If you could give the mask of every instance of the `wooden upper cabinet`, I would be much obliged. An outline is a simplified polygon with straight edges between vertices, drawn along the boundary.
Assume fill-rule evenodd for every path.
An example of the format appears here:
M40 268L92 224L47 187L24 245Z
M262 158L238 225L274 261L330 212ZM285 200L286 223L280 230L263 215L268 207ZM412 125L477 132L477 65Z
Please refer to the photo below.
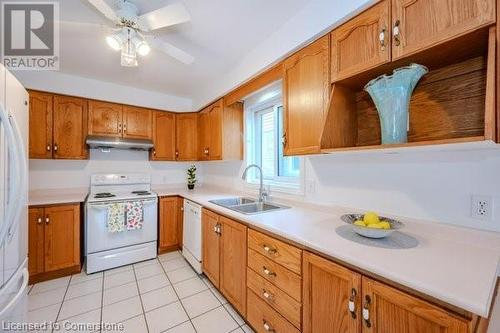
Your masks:
M202 110L198 115L198 159L203 161L208 160L210 159L209 151L210 152L209 146L210 144L210 114L208 108Z
M223 140L222 132L223 130L223 118L222 118L224 110L223 100L221 99L210 107L209 112L209 127L210 131L209 136L209 152L210 160L222 160L223 156L222 148ZM227 140L232 140L232 138L227 138Z
M176 197L160 198L160 205L159 209L160 213L159 220L159 248L160 252L179 248L181 243L180 235L182 226L179 220L179 208L180 200Z
M49 207L45 208L45 232L44 236L45 254L45 271L47 272L70 267L80 265L80 205L65 205L61 206Z
M304 251L303 258L303 333L327 333L336 332L359 333L361 326L361 275L320 257ZM409 332L404 329L393 333ZM349 302L351 302L353 313L349 309ZM383 330L379 332L390 333Z
M123 106L123 138L144 139L152 139L152 111L142 108L130 106Z
M299 155L320 152L320 139L328 106L330 85L329 70L329 36L325 36L285 60L283 65L284 75L283 91L284 95L284 121L285 125L284 142L284 154L289 155Z
M393 59L397 59L414 53L449 40L495 22L495 0L392 0L392 29L396 28L398 31L393 31Z
M33 275L44 272L44 229L45 223L44 208L29 208L28 227L28 262L29 274Z
M176 135L175 114L169 112L155 111L153 114L153 138L154 146L151 157L152 160L174 161L176 157L175 154L175 147L176 143L175 140Z
M53 95L48 93L43 93L30 91L29 96L30 96L29 119L29 157L33 159L50 159L52 156L52 137Z
M220 246L218 229L220 225L218 215L203 208L202 213L202 269L205 274L216 287L219 287L220 275L219 276L220 262Z
M362 297L363 307L369 310L369 320L363 319L363 333L398 333L402 332L449 333L467 333L472 332L472 326L470 322L453 314L431 304L402 292L386 285L367 278L363 276L363 293Z
M220 260L220 290L237 310L242 314L246 314L246 283L247 249L247 227L242 224L224 217L220 217L221 225Z
M198 145L197 138L197 123L198 117L197 113L180 113L176 115L176 159L179 161L193 161L197 160L197 149Z
M86 159L88 156L88 150L85 141L87 133L87 100L75 97L63 96L55 95L53 102L53 157L59 159Z
M99 101L89 100L88 104L89 110L88 133L90 135L121 137L122 135L122 116L123 106L119 104L105 102Z
M337 81L380 65L391 61L391 40L390 17L390 0L383 0L377 4L335 29L331 34L331 76L332 82Z

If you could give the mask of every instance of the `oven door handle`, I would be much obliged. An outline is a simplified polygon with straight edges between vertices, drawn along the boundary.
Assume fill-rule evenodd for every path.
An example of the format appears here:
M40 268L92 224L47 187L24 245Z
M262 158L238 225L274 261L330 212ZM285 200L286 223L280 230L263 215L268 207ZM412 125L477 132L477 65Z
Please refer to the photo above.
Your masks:
M98 210L106 209L112 205L114 203L104 203L102 204L89 204L88 206L93 209L100 209ZM142 201L143 205L156 204L157 202L156 198L155 200ZM122 203L124 204L128 202L116 202L118 203Z

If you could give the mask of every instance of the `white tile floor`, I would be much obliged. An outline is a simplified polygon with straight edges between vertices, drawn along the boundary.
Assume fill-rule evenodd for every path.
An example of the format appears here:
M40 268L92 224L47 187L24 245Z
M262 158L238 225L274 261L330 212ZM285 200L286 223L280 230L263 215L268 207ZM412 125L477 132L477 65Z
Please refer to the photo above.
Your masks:
M29 308L28 319L34 323L49 322L66 323L123 323L124 330L116 332L151 333L163 332L188 333L193 332L204 333L253 332L222 296L203 275L199 276L188 264L178 251L159 256L157 259L89 275L84 273L36 284L30 287L28 299ZM83 330L72 330L72 332L87 332Z

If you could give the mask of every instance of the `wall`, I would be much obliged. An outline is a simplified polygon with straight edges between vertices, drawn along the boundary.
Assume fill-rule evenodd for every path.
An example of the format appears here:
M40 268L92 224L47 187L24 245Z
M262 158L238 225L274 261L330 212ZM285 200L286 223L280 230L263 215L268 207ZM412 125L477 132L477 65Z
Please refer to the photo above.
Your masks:
M193 111L192 99L150 91L92 79L58 72L40 71L18 71L14 74L26 88L76 96L120 103L157 109L181 112Z
M102 153L101 151L92 149L90 156L90 160L82 161L52 160L30 160L29 165L29 173L30 189L47 189L81 187L89 187L90 175L96 173L147 173L152 175L152 184L185 184L186 174L186 169L193 163L169 162L149 162L147 152L120 150L113 150L109 153ZM197 165L199 168L198 173L198 177L200 181L202 180L203 170L201 166Z
M495 151L443 152L436 151L408 152L399 154L379 152L375 153L351 153L343 155L329 155L305 157L305 194L294 198L310 202L316 202L328 205L337 205L364 210L374 210L380 213L411 217L487 230L500 231L500 178L498 173L500 169L500 150ZM244 162L208 162L203 165L205 182L209 184L222 184L242 190L249 189L240 179ZM494 200L494 218L490 221L480 221L470 217L471 194L492 196ZM274 196L279 198L282 194L275 192Z

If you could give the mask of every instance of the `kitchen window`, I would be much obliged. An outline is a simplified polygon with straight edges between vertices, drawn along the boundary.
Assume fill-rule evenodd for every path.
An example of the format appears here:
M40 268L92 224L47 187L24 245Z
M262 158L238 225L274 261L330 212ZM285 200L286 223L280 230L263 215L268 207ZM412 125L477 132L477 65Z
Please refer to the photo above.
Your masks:
M298 157L292 157L284 156L282 140L284 128L283 127L283 107L281 99L281 93L270 100L257 104L246 109L246 131L247 135L246 146L246 153L247 165L254 164L261 166L263 173L264 182L274 190L289 192L300 192L302 188L301 174L302 164L302 160ZM259 184L259 175L257 170L252 170L247 179L248 183Z

